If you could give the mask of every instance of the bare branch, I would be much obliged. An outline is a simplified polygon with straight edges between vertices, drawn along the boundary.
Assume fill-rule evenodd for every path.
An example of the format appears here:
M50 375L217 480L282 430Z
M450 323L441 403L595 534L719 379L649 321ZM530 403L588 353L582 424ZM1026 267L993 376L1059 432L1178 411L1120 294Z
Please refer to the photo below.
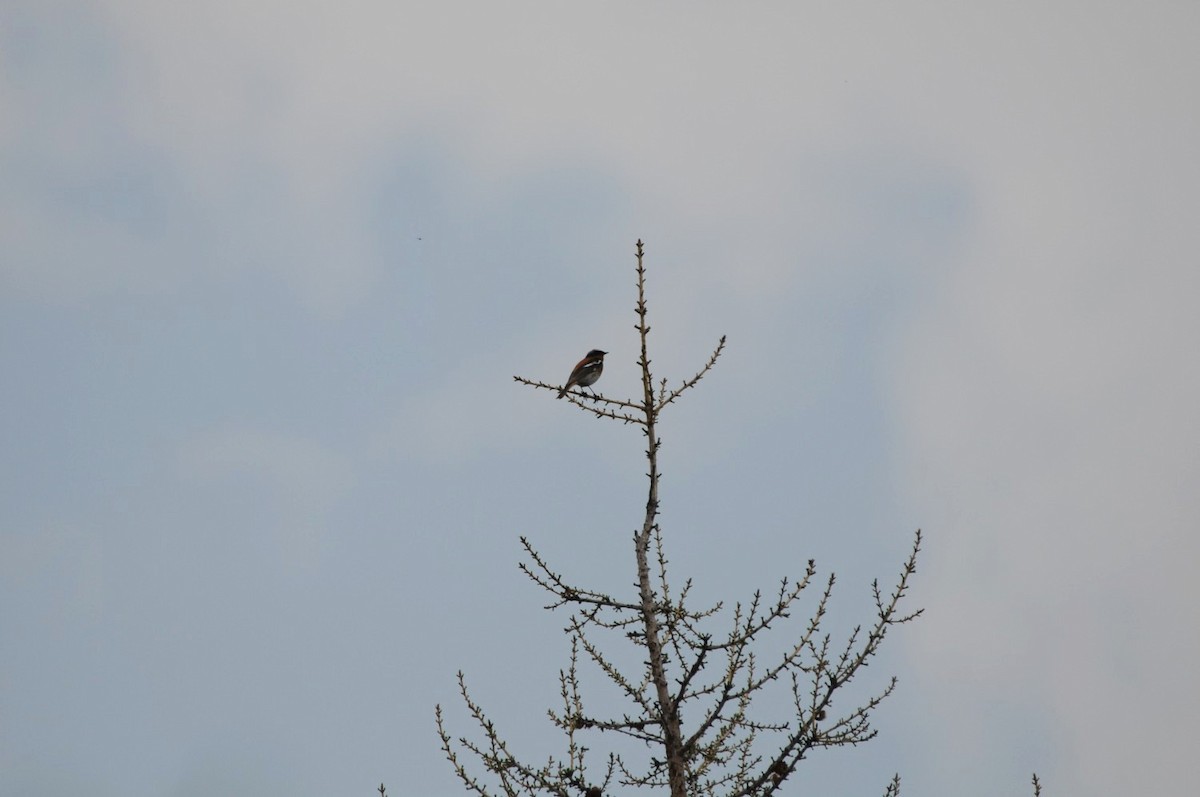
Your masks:
M681 394L695 386L713 367L724 349L726 342L726 336L721 336L718 345L703 368L691 378L687 380L678 388L666 395L666 380L663 380L660 396L656 409L660 411L668 405L674 402Z
M589 406L582 401L587 400L612 407L625 407L637 411L641 410L640 405L626 400L611 399L598 393L577 388L566 391L564 395L573 404L599 417L607 417L627 423L643 424L643 420L633 415L599 407ZM514 381L539 389L549 390L556 394L562 390L562 385L555 385L514 375Z
M603 608L634 611L639 609L638 605L620 602L605 594L573 587L567 584L559 574L550 569L538 552L534 549L526 537L520 536L521 544L536 566L536 571L523 562L518 564L519 569L541 587L557 597L558 601L545 607L553 610L569 603L590 604Z

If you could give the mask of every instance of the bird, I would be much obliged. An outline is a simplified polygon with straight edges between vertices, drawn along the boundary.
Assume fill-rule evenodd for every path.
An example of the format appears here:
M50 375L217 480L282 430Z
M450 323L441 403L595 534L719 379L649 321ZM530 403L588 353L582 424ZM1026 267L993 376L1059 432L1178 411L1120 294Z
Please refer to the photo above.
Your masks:
M585 387L592 385L600 378L603 370L603 358L608 353L594 348L582 359L578 362L572 371L566 383L560 390L557 398L561 399L572 386Z

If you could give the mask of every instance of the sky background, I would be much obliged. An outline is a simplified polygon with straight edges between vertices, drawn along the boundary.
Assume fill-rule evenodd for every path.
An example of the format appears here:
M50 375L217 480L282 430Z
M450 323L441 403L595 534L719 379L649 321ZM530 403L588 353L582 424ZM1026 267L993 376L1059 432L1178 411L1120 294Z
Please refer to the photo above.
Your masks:
M633 242L646 240L654 368L673 383L697 371L723 333L730 342L715 371L662 419L663 525L677 582L692 576L699 597L741 600L816 561L840 579L829 630L840 635L870 615L869 581L892 582L919 526L927 536L911 600L926 616L896 633L840 705L866 697L896 672L900 688L876 713L877 741L816 756L784 792L877 795L898 771L907 795L1022 795L1037 770L1049 795L1186 794L1199 779L1200 559L1200 156L1200 6L1190 2L608 3L0 1L0 796L286 795L448 795L462 792L437 747L432 706L444 703L453 733L471 732L453 677L463 668L476 698L530 760L560 750L545 721L569 647L541 592L518 572L520 534L580 586L626 591L633 577L631 536L644 505L642 441L635 429L596 421L511 376L559 382L590 347L610 351L600 390L617 397L637 391Z

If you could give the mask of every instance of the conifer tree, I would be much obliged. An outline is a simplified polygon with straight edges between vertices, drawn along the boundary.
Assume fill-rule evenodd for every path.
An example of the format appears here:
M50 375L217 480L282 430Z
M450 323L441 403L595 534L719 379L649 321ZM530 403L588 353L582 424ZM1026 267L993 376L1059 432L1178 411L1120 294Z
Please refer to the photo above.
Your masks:
M646 443L647 495L643 521L632 537L634 586L629 594L613 595L583 586L554 568L525 537L520 539L525 556L519 568L550 597L549 610L568 610L569 659L559 678L561 706L548 714L563 736L563 750L538 764L521 757L469 691L461 670L457 676L461 697L478 730L475 738L451 735L439 704L435 717L443 751L465 788L481 797L518 796L597 797L644 788L678 797L765 797L785 791L789 778L806 759L822 749L862 744L875 736L870 716L896 686L895 677L874 685L867 696L851 701L844 692L878 652L890 629L918 618L922 610L901 611L921 546L920 530L891 590L873 582L874 616L837 638L825 626L835 582L834 574L821 577L811 559L795 579L786 578L767 595L758 590L745 601L696 607L690 597L692 580L670 578L664 531L660 524L660 415L693 389L712 370L726 348L723 336L700 371L675 386L652 371L643 243L636 244L637 320L641 395L617 399L583 387L565 391L572 404L596 417L640 427ZM602 705L584 696L580 667L592 667L623 696L623 705ZM553 397L563 387L515 375L514 380ZM591 751L608 736L610 752L596 763ZM885 796L899 795L899 776L886 786ZM637 655L626 655L621 646L633 646ZM622 746L614 736L636 742Z

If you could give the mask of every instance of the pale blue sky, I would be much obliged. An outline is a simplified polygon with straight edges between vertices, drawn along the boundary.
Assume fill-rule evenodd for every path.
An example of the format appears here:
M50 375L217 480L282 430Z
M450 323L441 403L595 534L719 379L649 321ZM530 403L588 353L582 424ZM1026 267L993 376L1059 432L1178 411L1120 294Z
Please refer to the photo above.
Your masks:
M588 348L611 351L600 389L621 396L637 389L632 245L647 241L655 366L672 381L692 375L724 333L730 344L716 371L663 422L663 520L673 565L704 595L736 599L800 573L809 557L840 576L833 631L864 617L872 578L891 581L918 526L928 535L912 599L928 614L895 635L857 697L897 672L900 690L877 714L880 737L862 749L825 754L796 777L796 793L878 794L897 770L909 795L1025 795L1034 769L1052 794L1181 794L1200 777L1189 743L1200 731L1200 598L1193 572L1200 557L1200 368L1197 364L1200 142L1200 12L1188 4L1017 3L984 9L953 3L565 3L0 2L0 697L0 796L369 795L382 780L393 796L460 793L433 734L433 703L444 703L454 732L470 731L453 683L460 667L493 717L534 760L558 750L544 718L569 646L536 589L516 570L521 533L582 585L623 590L632 578L629 538L644 503L640 436L512 383L513 373L557 383Z

